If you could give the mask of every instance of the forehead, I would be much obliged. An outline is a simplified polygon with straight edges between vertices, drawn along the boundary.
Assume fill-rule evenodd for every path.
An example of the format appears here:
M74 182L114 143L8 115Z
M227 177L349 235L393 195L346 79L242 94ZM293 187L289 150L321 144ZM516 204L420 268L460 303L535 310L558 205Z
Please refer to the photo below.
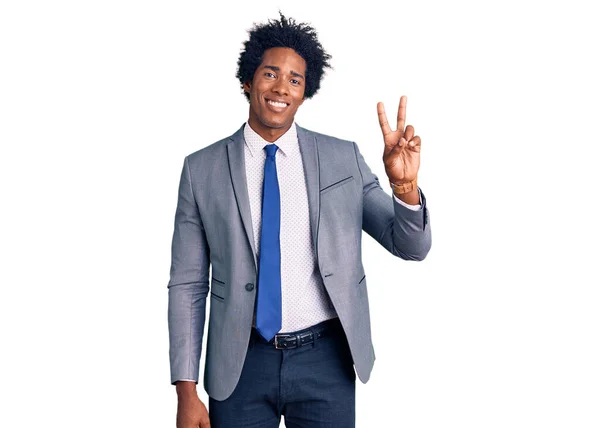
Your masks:
M291 48L277 47L266 50L263 54L261 66L268 65L277 66L281 68L285 68L290 69L296 72L304 74L306 69L306 63L304 59Z

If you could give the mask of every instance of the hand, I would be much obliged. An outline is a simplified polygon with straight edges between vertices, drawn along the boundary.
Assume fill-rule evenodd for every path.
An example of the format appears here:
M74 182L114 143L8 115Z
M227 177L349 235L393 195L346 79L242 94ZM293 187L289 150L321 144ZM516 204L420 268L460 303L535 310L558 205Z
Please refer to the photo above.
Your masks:
M179 397L178 402L176 425L177 428L210 428L210 424L209 415L206 407L197 395L188 395L185 397Z
M378 116L384 139L385 144L383 157L386 173L390 181L396 184L408 183L417 178L420 162L421 140L419 136L415 136L413 126L409 125L405 127L407 96L401 96L397 117L397 129L394 131L391 130L388 122L383 103L379 102L377 105Z

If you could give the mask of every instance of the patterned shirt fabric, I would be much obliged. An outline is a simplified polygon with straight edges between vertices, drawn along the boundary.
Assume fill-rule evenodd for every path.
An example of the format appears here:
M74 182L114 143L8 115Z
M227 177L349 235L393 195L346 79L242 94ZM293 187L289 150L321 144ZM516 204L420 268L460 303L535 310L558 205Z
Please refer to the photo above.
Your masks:
M300 330L337 316L325 289L319 270L312 243L312 235L310 225L308 199L304 173L304 169L297 136L295 122L286 133L273 143L267 142L246 123L244 128L245 148L245 166L257 260L260 254L262 195L266 154L264 145L276 143L279 148L275 155L278 180L280 192L281 215L280 230L281 270L282 304L282 327L280 332L292 332Z

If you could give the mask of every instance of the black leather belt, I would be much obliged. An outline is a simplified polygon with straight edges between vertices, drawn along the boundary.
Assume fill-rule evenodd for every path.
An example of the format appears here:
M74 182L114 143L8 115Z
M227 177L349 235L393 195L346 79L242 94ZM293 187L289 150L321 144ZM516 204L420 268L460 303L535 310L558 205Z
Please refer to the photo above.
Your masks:
M284 350L291 349L311 344L316 340L342 330L338 317L330 319L309 328L295 332L287 333L282 333L276 334L274 338L268 342L261 336L256 329L253 329L253 334L256 340L263 343L273 344L276 349Z

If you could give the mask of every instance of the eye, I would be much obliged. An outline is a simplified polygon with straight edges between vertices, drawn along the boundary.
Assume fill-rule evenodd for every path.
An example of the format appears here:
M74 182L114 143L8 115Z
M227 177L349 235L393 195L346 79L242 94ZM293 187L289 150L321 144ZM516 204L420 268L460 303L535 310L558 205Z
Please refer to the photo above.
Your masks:
M300 83L301 82L296 79L292 79L291 82L295 85L299 85Z
M264 75L268 77L275 77L274 73L268 72L267 71Z

